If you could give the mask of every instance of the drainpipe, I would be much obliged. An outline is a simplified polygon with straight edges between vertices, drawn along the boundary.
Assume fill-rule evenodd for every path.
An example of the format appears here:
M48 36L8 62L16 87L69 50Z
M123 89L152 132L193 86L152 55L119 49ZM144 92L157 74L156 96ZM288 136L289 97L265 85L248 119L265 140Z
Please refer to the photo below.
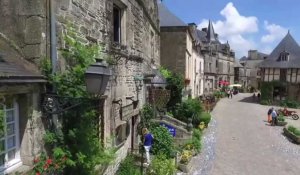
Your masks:
M56 31L56 27L55 8L55 4L54 0L49 0L49 5L50 27L50 54L51 60L52 74L53 76L56 72L57 60L57 50ZM59 118L57 114L52 114L52 126L54 130L58 135L62 135L61 126L60 121L59 123ZM51 88L52 93L55 93L55 87L52 86Z
M54 13L55 7L54 0L49 0L49 4L50 12L49 17L50 15L50 55L51 59L52 73L53 75L56 71L57 59L57 50L56 45L57 47L56 34L56 24L55 11Z

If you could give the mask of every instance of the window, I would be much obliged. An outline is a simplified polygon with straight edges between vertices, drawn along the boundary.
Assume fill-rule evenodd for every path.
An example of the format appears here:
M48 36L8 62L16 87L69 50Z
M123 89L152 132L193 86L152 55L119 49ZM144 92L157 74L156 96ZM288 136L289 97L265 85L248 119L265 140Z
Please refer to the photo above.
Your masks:
M130 124L131 123L127 122L125 123L124 123L120 125L116 128L116 146L118 146L124 143L128 137L130 133Z
M212 66L211 68L212 64L213 63L209 63L209 72L213 71L212 70Z
M289 53L285 51L281 52L279 56L278 61L288 61L289 59Z
M218 60L216 60L216 68L218 68Z
M121 43L121 10L118 6L114 5L113 8L113 40L114 42Z
M18 107L16 101L11 97L7 97L3 99L3 102L0 102L0 113L1 121L3 122L3 126L0 126L0 172L8 169L21 162L20 158L19 145L19 126L18 111Z

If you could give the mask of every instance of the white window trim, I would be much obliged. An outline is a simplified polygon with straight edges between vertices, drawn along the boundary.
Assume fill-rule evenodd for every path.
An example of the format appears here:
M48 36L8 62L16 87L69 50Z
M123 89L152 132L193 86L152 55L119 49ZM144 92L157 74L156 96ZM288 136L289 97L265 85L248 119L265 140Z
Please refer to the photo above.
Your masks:
M20 146L19 121L19 107L17 101L16 103L16 99L14 99L14 107L13 105L14 110L15 120L15 126L16 148L15 146L16 151L15 155L15 159L12 160L8 162L5 162L4 166L0 166L0 173L9 173L11 172L22 165L22 163L20 155ZM4 103L5 108L4 106L5 113L6 115L6 107ZM5 147L7 143L5 140ZM6 125L6 120L5 123Z

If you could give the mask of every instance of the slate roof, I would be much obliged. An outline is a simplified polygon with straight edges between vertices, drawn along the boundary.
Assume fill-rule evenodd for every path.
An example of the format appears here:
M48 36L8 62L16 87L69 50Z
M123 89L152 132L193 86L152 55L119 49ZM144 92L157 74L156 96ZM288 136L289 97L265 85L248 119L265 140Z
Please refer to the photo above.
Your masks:
M0 55L0 83L23 83L42 82L46 82L43 76L39 74L33 72L19 65L8 62L5 59L5 55L1 54Z
M243 68L243 66L236 60L235 59L234 66L234 67Z
M160 26L165 27L174 26L172 27L179 26L186 26L188 25L184 22L170 11L163 3L159 3L158 6L159 16L160 22Z
M211 43L218 42L217 38L216 38L212 22L211 21L210 19L209 21L209 26L208 24L207 34L206 39L207 37L208 42L213 42Z
M260 65L260 67L267 68L300 68L300 48L298 44L294 39L289 32L288 33L281 41L271 53L267 58L267 59L263 61ZM289 54L289 60L287 61L278 61L278 59L280 55L281 52L288 52Z

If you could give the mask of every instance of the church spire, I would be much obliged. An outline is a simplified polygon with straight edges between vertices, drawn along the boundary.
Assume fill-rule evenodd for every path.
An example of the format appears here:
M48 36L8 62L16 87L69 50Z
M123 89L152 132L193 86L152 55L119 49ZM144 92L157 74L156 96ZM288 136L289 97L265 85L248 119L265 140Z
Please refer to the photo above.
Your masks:
M207 40L210 42L216 42L217 41L213 26L213 25L210 19L209 22L207 34Z

